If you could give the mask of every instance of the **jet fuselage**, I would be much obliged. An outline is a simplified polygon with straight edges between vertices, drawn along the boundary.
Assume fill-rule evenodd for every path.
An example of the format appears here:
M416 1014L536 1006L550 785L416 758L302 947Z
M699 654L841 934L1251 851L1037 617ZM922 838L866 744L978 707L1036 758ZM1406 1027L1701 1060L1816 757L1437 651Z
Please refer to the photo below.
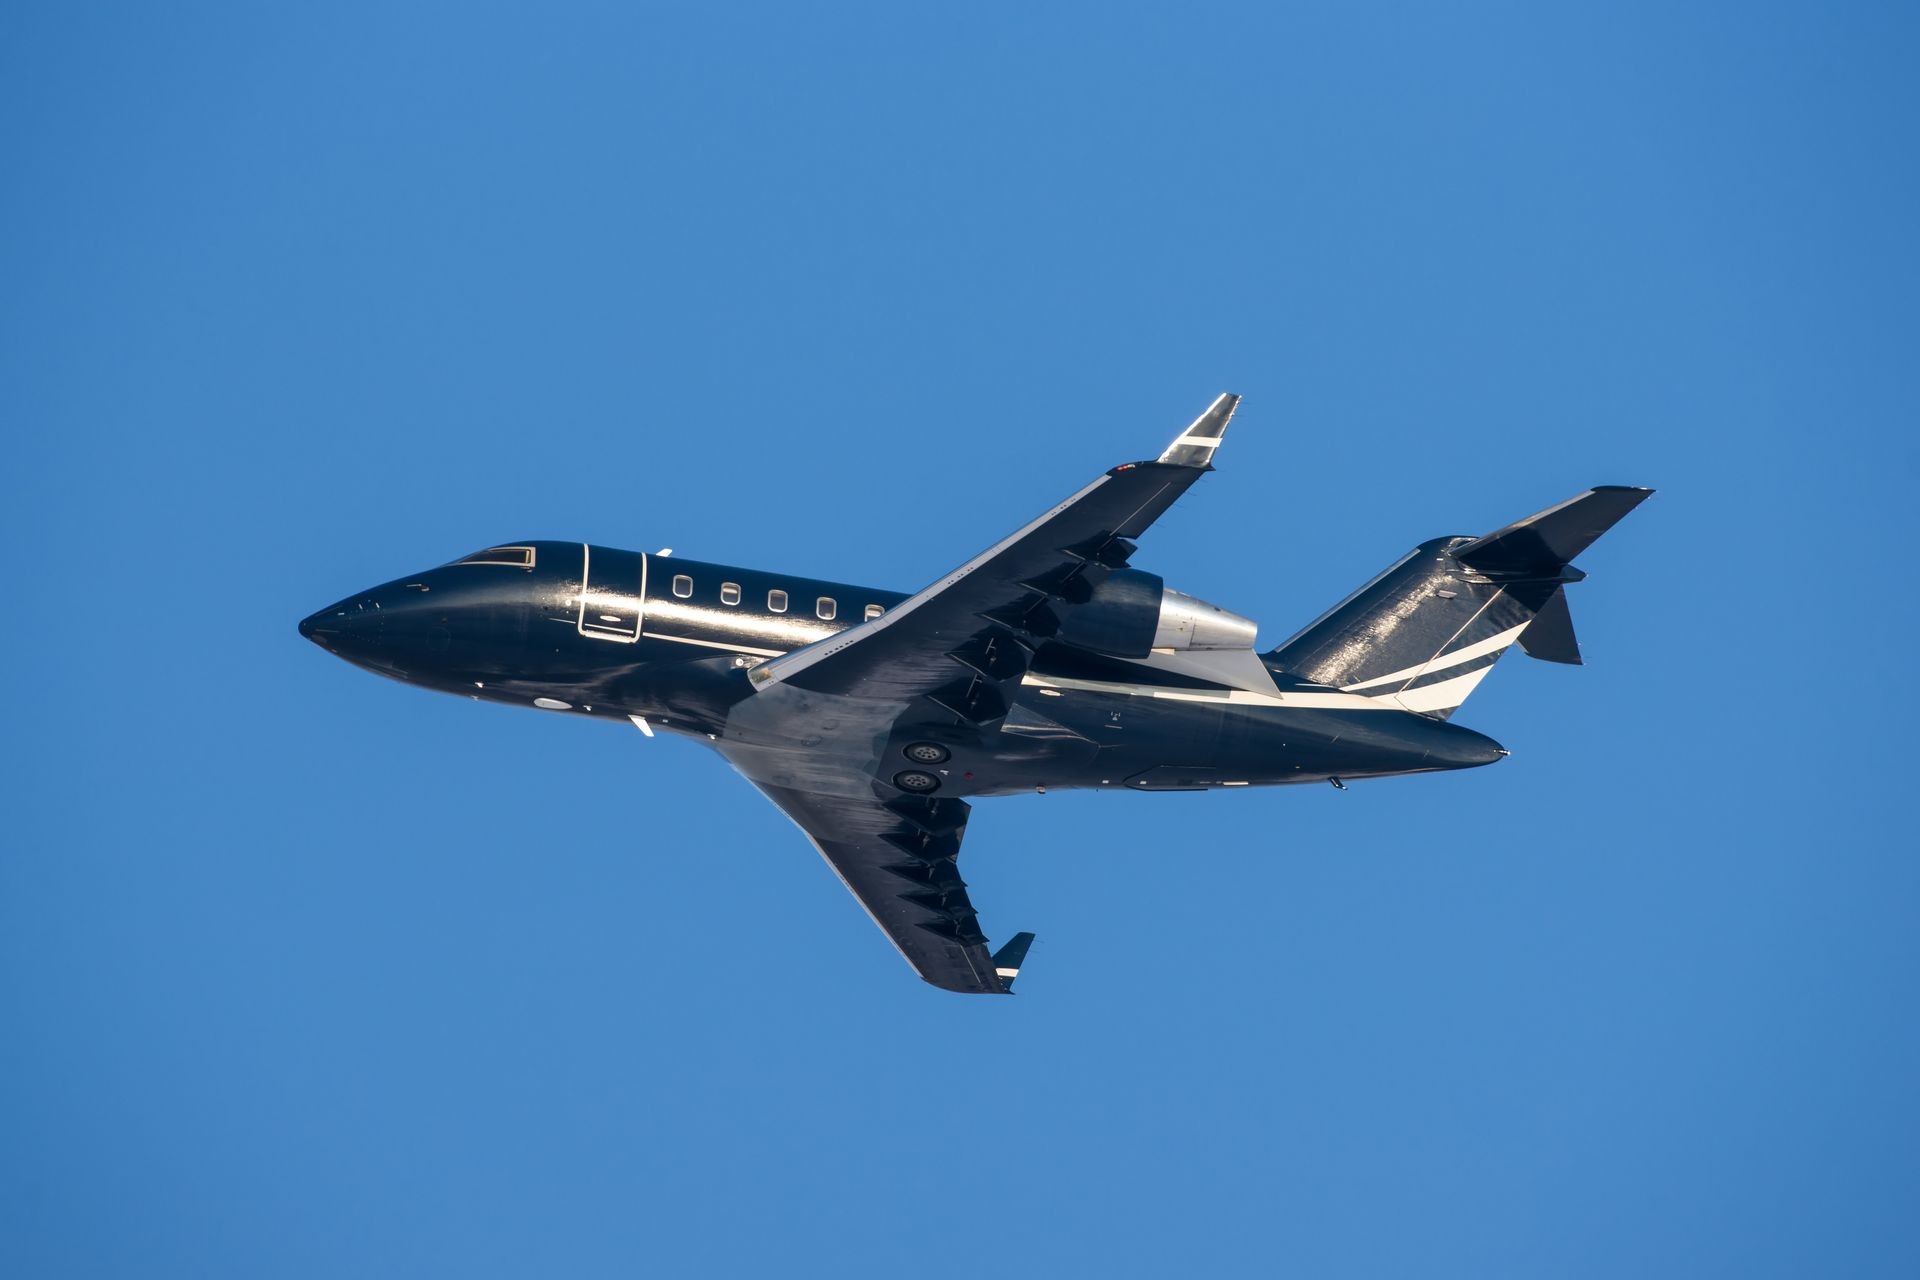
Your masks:
M565 714L620 720L717 743L754 732L735 711L754 697L751 668L876 616L907 598L898 592L577 543L532 541L503 546L351 595L303 620L300 633L355 665L424 688ZM1304 783L1471 767L1500 759L1506 752L1485 735L1407 710L1349 709L1352 696L1301 682L1270 666L1272 694L1227 691L1155 658L1129 662L1050 642L1039 649L1008 715L989 726L921 720L902 740L872 743L878 765L937 776L939 794L965 797L1067 787L1186 790Z

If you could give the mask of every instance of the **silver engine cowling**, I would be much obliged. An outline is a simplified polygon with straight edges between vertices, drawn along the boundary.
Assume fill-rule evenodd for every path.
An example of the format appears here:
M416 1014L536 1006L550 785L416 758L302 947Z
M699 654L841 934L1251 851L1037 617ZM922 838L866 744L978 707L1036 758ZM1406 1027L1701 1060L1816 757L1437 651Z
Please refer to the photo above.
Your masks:
M1253 621L1186 594L1166 589L1160 576L1129 568L1108 573L1091 591L1087 599L1068 610L1056 640L1113 657L1144 658L1154 649L1181 651L1252 649L1258 625Z
M1179 651L1202 650L1251 649L1255 643L1257 625L1254 621L1189 595L1169 589L1163 593L1152 647Z

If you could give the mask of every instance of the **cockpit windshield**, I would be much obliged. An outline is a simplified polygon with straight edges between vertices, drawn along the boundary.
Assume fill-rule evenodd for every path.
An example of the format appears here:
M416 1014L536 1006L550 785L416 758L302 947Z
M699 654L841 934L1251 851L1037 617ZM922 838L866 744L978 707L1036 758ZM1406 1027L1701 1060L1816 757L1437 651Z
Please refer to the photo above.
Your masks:
M496 565L531 569L535 567L535 548L528 546L503 546L490 548L476 552L452 562L457 565Z

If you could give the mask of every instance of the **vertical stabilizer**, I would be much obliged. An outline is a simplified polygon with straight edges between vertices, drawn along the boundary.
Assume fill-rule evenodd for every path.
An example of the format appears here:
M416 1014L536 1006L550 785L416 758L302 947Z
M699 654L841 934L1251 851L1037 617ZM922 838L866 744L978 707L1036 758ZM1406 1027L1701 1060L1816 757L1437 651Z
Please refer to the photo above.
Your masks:
M1652 493L1650 489L1608 486L1592 489L1486 536L1439 538L1426 542L1266 657L1268 664L1307 680L1381 700L1403 709L1444 719L1452 715L1511 644L1542 660L1578 664L1581 659L1563 588L1585 576L1569 562Z

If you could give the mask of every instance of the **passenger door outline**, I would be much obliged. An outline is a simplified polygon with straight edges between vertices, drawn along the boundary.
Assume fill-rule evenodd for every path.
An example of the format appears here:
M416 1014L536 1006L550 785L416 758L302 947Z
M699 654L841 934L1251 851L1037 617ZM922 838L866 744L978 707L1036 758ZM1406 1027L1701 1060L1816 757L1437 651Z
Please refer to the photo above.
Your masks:
M640 637L643 623L648 559L644 553L607 553L616 565L629 554L639 561L637 590L618 581L621 575L609 565L610 576L606 585L596 590L592 575L592 547L583 543L582 579L576 625L581 636L619 643L636 643Z

